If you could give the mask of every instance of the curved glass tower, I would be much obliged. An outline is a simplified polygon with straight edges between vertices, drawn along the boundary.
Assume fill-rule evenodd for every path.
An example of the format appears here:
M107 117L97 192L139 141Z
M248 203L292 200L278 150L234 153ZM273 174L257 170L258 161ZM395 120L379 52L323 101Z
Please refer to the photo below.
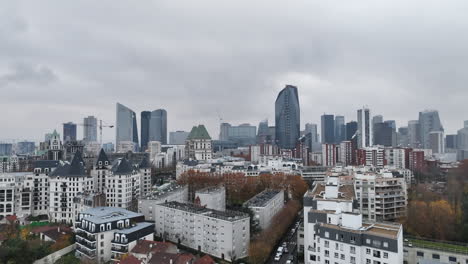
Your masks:
M136 115L134 111L123 105L117 102L116 107L116 146L122 141L131 141L135 143L136 148L138 148L138 133Z
M287 149L291 149L295 148L297 141L300 136L300 109L298 97L298 91L297 87L290 85L286 85L286 87L279 93L275 103L275 128L276 140L277 144L280 148Z

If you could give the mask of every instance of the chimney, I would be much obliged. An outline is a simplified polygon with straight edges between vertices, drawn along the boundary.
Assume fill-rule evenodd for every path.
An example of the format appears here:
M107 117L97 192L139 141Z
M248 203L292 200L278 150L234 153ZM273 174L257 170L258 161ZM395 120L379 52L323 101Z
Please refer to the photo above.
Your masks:
M170 261L170 264L173 264L173 259L171 257Z

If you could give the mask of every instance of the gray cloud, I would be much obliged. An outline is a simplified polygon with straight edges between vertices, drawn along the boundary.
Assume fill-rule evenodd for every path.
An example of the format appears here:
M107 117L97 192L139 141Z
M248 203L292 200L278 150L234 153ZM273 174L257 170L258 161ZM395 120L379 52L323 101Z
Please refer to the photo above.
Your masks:
M448 133L454 133L468 117L464 108L468 94L468 66L467 37L468 20L464 12L468 6L467 1L378 1L364 0L343 3L339 1L291 1L285 2L265 1L171 1L167 0L131 2L117 1L80 1L68 2L50 0L38 2L9 1L0 12L0 105L16 110L7 116L0 117L0 123L9 125L2 128L0 138L41 138L42 134L66 121L80 122L84 115L96 115L110 123L115 122L115 102L119 101L137 111L167 108L170 130L191 128L194 124L205 122L214 138L218 131L218 112L225 121L234 123L247 122L256 123L267 116L273 124L274 101L279 90L287 83L299 86L303 122L319 122L322 112L344 114L348 120L355 119L357 107L368 105L374 112L403 125L410 119L416 119L418 111L428 108L437 108ZM107 131L106 138L113 139L113 133Z

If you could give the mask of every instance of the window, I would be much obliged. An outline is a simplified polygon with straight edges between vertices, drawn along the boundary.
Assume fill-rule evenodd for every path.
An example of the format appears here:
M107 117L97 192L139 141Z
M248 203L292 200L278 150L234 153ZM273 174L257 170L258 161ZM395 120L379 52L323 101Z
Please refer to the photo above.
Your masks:
M366 254L370 254L371 252L371 251L368 247L366 250Z
M440 255L438 254L432 254L432 258L435 259L440 259Z
M371 262L371 260L370 259L366 259L366 264L370 264Z
M370 239L366 239L366 244L370 244L371 242L371 240Z
M329 257L329 251L327 250L325 250L325 257Z
M386 248L388 248L388 242L383 242L383 246Z
M386 252L383 253L383 258L389 259L388 258L388 253Z
M350 252L351 254L355 254L356 252L356 248L352 246L350 248Z
M325 248L329 248L329 241L325 241Z
M341 254L340 257L342 260L345 260L345 255L343 254Z
M325 232L325 237L328 238L329 238L329 232Z
M377 258L380 258L381 256L381 252L377 250L373 250L373 256Z
M457 260L457 258L452 256L449 256L449 261L452 262L456 262Z
M334 255L335 258L339 258L339 254L335 252Z
M417 251L417 256L422 257L424 257L424 252Z
M312 261L316 261L316 256L314 255L310 255L310 260Z

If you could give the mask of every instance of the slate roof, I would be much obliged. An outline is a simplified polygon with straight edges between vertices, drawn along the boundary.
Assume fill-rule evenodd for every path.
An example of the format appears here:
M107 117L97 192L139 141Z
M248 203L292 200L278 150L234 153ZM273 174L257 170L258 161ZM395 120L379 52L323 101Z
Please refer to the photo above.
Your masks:
M149 160L148 156L145 156L145 157L141 162L139 165L139 168L151 168L151 164Z
M34 162L34 168L42 168L40 169L47 168L56 168L59 164L61 162L54 160L39 160Z
M104 149L101 148L100 152L98 156L98 158L96 162L96 166L98 166L100 160L101 161L103 166L105 163L105 161L109 161L107 162L110 163L106 153L105 153Z
M209 134L204 125L197 125L199 126L194 126L191 131L187 138L188 140L195 139L211 139L210 135Z
M116 161L112 168L113 174L116 175L131 174L133 170L133 165L126 159L128 158L123 158Z
M87 177L86 172L84 164L83 159L80 152L76 152L71 163L66 162L62 164L53 171L50 175L50 176L71 177L78 177L76 176Z

